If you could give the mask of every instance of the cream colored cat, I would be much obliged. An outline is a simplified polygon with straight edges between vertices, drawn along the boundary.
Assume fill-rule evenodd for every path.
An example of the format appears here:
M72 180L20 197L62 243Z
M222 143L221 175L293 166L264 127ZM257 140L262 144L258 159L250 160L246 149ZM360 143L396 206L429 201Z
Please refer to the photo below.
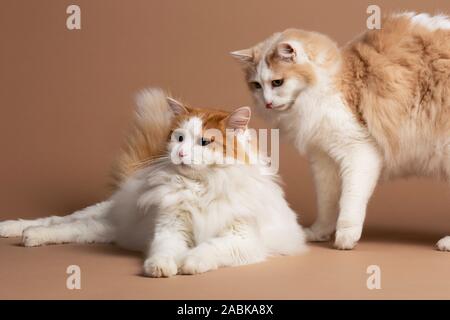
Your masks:
M292 29L277 33L252 48L231 53L242 63L249 84L259 110L288 136L302 154L306 154L311 163L315 179L318 202L318 216L316 222L306 231L310 241L327 241L335 230L335 247L339 249L352 249L360 238L368 202L380 176L385 179L413 175L433 177L450 181L450 20L446 15L430 16L426 14L404 13L383 18L381 29L366 32L342 48L338 48L335 43L326 36L318 33ZM450 251L450 237L445 237L436 244L440 250Z

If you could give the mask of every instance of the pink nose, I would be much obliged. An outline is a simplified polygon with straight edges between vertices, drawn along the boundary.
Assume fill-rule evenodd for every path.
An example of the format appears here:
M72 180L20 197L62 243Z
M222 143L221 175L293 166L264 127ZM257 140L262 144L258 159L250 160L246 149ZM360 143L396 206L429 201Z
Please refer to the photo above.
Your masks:
M181 149L178 153L179 157L181 158L185 156L185 154Z
M266 108L268 109L272 109L273 107L272 102L268 102L270 103L266 103Z

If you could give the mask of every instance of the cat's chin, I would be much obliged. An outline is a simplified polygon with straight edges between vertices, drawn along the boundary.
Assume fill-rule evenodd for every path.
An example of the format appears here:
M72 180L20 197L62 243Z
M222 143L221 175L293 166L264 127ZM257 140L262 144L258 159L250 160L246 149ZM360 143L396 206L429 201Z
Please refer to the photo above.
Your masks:
M183 171L181 172L190 171L197 171L195 167L196 166L194 166L190 164L180 163L181 164L177 164L176 167L178 171Z
M212 174L217 171L214 169L218 169L223 170L228 167L230 166L228 165L218 165L220 164L204 165L182 164L177 164L176 167L175 167L179 174L191 178L195 178L195 179L204 177Z
M283 111L289 109L290 105L291 104L284 104L273 108L274 111Z
M181 174L188 177L196 177L200 176L204 174L205 168L202 166L190 164L186 164L182 163L176 165L176 170Z

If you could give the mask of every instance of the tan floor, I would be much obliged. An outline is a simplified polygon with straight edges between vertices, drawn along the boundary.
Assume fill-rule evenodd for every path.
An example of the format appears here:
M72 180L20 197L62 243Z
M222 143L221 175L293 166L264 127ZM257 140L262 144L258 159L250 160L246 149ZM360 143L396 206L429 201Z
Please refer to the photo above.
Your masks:
M433 245L439 236L416 233L381 232L368 232L355 250L343 252L331 249L329 244L312 244L309 252L302 256L274 258L267 262L250 266L223 269L198 276L179 276L169 279L151 279L140 276L141 256L107 245L62 245L37 248L23 248L18 239L0 239L0 298L5 299L29 298L96 299L286 299L390 299L401 298L450 299L450 253L435 251ZM81 268L81 290L66 290L67 265L78 264ZM381 269L381 290L368 290L366 284L367 276L366 270L369 265L378 265Z

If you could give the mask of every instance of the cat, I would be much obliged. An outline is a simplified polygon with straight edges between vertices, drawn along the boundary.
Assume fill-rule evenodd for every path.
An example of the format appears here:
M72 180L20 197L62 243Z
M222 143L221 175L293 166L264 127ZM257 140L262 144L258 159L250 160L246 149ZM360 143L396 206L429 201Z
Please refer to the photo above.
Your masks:
M294 144L301 154L306 155L312 168L317 193L318 211L316 221L305 231L308 241L328 241L335 232L334 246L338 249L353 249L360 239L368 202L378 181L414 175L430 177L450 181L450 19L444 15L433 16L406 12L383 17L380 30L368 30L341 48L326 35L291 28L273 35L253 47L230 53L241 64L259 112L281 130ZM450 236L437 241L437 249L450 251Z
M261 163L251 164L244 158L241 162L235 151L248 141L247 128L250 117L250 108L242 107L230 112L189 107L167 96L159 89L148 89L138 96L136 117L125 147L114 167L115 186L117 190L108 200L64 217L59 216L32 220L13 220L0 223L0 236L22 236L24 246L33 246L60 243L114 243L127 249L145 252L144 274L153 277L169 277L178 274L198 274L221 267L243 265L262 261L272 255L293 255L305 250L305 237L296 215L286 201L276 175L261 174ZM225 137L225 129L233 129L231 139ZM231 145L231 155L224 151ZM251 148L247 148L245 152L258 152ZM221 161L230 156L234 161Z

